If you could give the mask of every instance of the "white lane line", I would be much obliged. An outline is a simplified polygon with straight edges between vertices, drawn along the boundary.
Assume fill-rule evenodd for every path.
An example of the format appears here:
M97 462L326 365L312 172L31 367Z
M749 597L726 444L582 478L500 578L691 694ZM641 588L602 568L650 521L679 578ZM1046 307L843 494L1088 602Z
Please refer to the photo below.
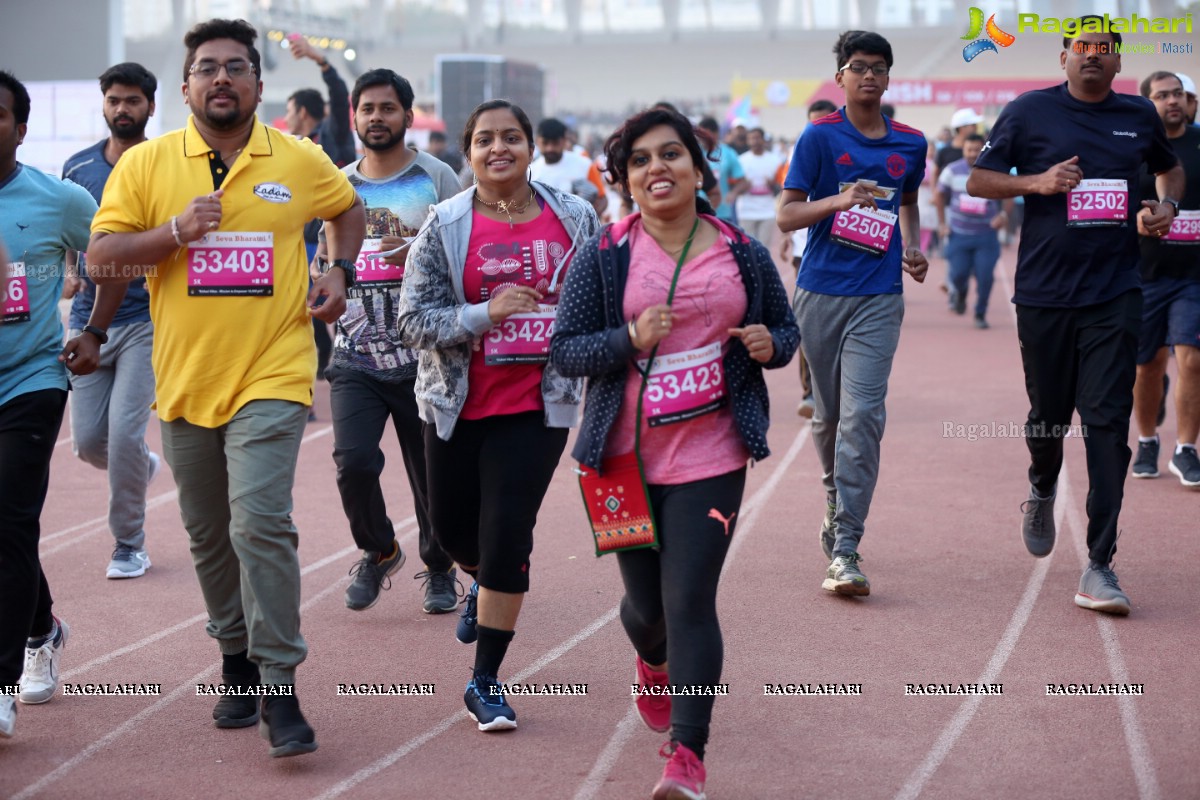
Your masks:
M982 703L982 695L972 695L962 703L954 716L945 727L924 759L895 796L896 800L915 800L964 732ZM977 683L994 683L999 676L1027 623L1042 587L1053 556L1053 551L1050 556L1038 560L1005 630ZM1011 296L1012 289L1005 269L998 263L996 269L1007 294ZM1066 503L1058 502L1055 511L1056 526L1061 530ZM1065 463L1060 478L1060 484L1068 483ZM1015 305L1008 306L1016 323Z
M766 507L768 501L809 438L811 423L805 423L781 461L777 465L769 478L750 499L742 504L743 517L735 532L735 541L731 543L722 572L722 578L729 568L742 544L752 531L762 508ZM636 707L631 705L628 713L617 725L612 735L574 795L574 800L592 800L603 787L608 776L615 767L626 743L639 728Z
M89 671L130 653L134 652L208 619L208 614L204 612L164 629L158 631L138 641L122 647L93 659L61 674L61 680L68 681ZM357 551L357 546L349 546L301 569L301 577L308 575ZM417 533L416 529L398 537L398 542L404 547ZM397 528L404 528L415 522L415 516L410 516L396 525Z
M415 750L448 730L453 726L469 720L463 710L459 710L444 718L430 728L410 740L400 747L357 771L344 780L334 785L313 800L330 800L341 795L385 770ZM618 617L619 609L614 607L564 642L542 656L525 669L509 678L509 683L521 683L586 640Z
M63 545L41 553L43 558L56 552L88 536L101 531L107 530L107 514L69 527L51 534L40 536L40 544L45 544L76 532L87 529L86 533ZM147 510L177 499L178 492L174 489L148 499L146 506ZM323 437L332 432L332 426L326 426L306 435L301 441L302 445ZM70 441L70 438L58 441L57 446Z
M205 677L214 674L218 667L212 666L193 676L189 682L177 688L133 716L36 781L11 797L11 800L27 800L58 780L122 736L131 731L149 717L186 695L189 690L194 691L195 684L205 682Z
M1162 796L1149 746L1136 710L1136 699L1129 695L1118 695L1117 700L1126 741L1140 800L1159 800ZM1110 672L1115 683L1130 683L1129 675L1113 620L1108 615L1093 611L1103 644ZM1067 515L1075 534L1071 537L1082 568L1086 567L1089 561L1086 543L1087 528L1075 503L1071 501L1072 492L1067 484L1068 496L1063 500L1067 506Z
M56 449L61 446L72 442L72 437L68 436L68 437L58 440L55 444Z
M214 665L191 677L189 681L171 692L115 728L49 773L11 797L10 800L27 800L59 779L125 734L134 730L139 724L177 700L195 691L195 684L206 683L218 674L219 665ZM343 585L341 578L339 579L302 604L299 611L303 612Z

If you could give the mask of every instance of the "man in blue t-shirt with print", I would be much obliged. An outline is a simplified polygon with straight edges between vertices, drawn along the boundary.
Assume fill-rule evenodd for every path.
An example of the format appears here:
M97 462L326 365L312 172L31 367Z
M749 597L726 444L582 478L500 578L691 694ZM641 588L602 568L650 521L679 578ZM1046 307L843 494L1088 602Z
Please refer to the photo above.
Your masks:
M72 442L75 455L90 465L107 471L109 486L108 524L115 544L105 575L110 579L137 578L152 566L145 547L144 525L147 487L161 467L160 457L146 448L145 433L156 389L151 361L153 333L145 277L139 277L129 284L114 284L107 290L125 294L102 343L99 368L87 376L72 376L70 398ZM145 128L155 109L156 77L138 63L122 63L109 68L98 79L104 100L102 113L112 135L66 160L62 177L85 187L99 204L109 175L124 152L146 140ZM94 325L96 286L86 275L80 255L78 286L72 302L69 325L73 337L89 324Z
M336 323L331 364L325 372L329 381L338 487L353 539L363 552L345 596L346 607L358 611L372 607L406 559L389 518L380 481L385 459L380 444L389 417L398 436L417 521L419 551L426 568L415 577L425 578L423 610L431 614L450 613L460 604L453 561L437 542L430 519L423 426L415 400L416 354L401 345L395 322L408 244L416 235L432 206L459 193L461 187L452 168L427 152L408 149L404 140L413 119L414 93L409 81L389 69L374 69L357 78L351 97L356 132L364 147L364 157L342 168L367 208L366 238L359 259L356 284L348 291L346 309ZM323 259L328 242L321 240L317 257Z
M1154 236L1168 232L1184 188L1183 174L1152 104L1143 98L1112 93L1111 84L1121 68L1120 33L1086 31L1101 26L1101 16L1082 16L1079 35L1064 38L1059 60L1067 79L1063 84L1023 94L1004 108L966 184L971 195L996 199L1023 195L1026 201L1013 298L1030 409L1026 429L1031 490L1023 509L1022 534L1028 551L1039 558L1050 554L1055 543L1054 502L1063 459L1063 439L1077 408L1083 428L1089 480L1087 500L1089 563L1082 574L1074 602L1081 607L1114 614L1128 614L1131 606L1112 569L1126 472L1132 454L1127 442L1143 299L1138 271L1137 213L1146 207L1145 228ZM1143 163L1156 175L1157 197L1142 198L1138 187Z
M798 275L794 308L800 328L802 349L810 365L814 400L813 437L822 466L828 509L819 535L824 553L831 560L822 588L843 595L868 595L871 587L858 565L858 550L879 472L880 444L884 429L887 384L903 318L902 277L905 272L922 283L929 265L919 247L920 231L916 197L924 174L927 143L921 132L885 117L880 109L882 95L887 89L893 57L889 41L874 32L846 31L833 48L838 61L835 79L847 101L841 110L811 122L797 141L779 204L778 223L783 232L810 228Z

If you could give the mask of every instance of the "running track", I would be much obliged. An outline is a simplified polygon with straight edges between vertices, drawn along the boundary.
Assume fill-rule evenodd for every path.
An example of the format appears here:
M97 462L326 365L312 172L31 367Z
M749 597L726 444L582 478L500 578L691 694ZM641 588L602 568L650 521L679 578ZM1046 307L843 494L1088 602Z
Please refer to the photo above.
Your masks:
M1006 278L997 282L989 331L979 332L944 309L939 262L921 288L906 280L908 310L891 386L882 473L862 551L874 594L864 601L836 598L819 589L825 565L815 535L824 503L807 424L793 413L800 396L793 366L771 374L774 455L752 469L720 596L730 697L718 699L707 765L712 800L787 798L1200 798L1200 707L1196 665L1200 632L1186 567L1200 560L1196 507L1200 500L1167 474L1155 481L1128 481L1118 572L1135 605L1131 617L1117 620L1078 609L1071 602L1084 556L1086 477L1081 440L1069 440L1058 509L1060 541L1051 558L1028 557L1018 535L1027 454L1019 438L944 438L945 424L1022 423L1026 405ZM355 554L334 484L326 385L320 385L318 412L301 452L296 498L309 659L299 672L298 694L321 744L316 755L272 761L255 729L217 730L210 721L212 698L195 696L195 683L218 680L218 651L202 631L205 619L167 471L151 486L147 525L152 571L132 582L103 579L111 543L104 520L106 487L100 473L71 458L65 423L43 520L42 556L60 614L72 627L63 665L65 682L161 682L161 697L56 697L45 706L20 708L16 738L0 743L0 798L21 798L389 798L479 797L625 800L647 796L661 770L660 735L647 731L631 711L632 654L615 615L620 586L614 560L593 558L569 457L565 456L541 513L530 595L502 677L510 681L589 684L587 697L515 698L520 730L484 736L465 718L461 697L473 650L453 641L454 617L420 613L414 524L397 446L389 440L386 490L408 562L377 606L359 614L344 609L342 594ZM862 683L861 697L764 697L764 683ZM435 683L433 697L338 697L337 683ZM1141 697L1046 697L1046 683L1144 683ZM1003 696L905 697L905 683L1004 683ZM147 436L157 451L160 433L154 421ZM1162 438L1174 441L1173 409Z

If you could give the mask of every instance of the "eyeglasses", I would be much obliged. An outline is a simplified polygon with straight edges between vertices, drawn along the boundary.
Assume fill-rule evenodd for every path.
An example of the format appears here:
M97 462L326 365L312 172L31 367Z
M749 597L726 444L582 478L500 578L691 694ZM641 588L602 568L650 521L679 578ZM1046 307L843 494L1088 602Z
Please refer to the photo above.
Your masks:
M869 71L875 75L880 77L888 75L890 69L886 64L878 63L871 65L861 62L852 62L842 67L839 71L840 72L848 69L854 73L860 75L866 74Z
M254 72L253 64L244 60L232 60L223 64L215 61L202 61L194 63L189 69L189 74L206 79L214 79L223 67L230 79L237 79L245 77Z

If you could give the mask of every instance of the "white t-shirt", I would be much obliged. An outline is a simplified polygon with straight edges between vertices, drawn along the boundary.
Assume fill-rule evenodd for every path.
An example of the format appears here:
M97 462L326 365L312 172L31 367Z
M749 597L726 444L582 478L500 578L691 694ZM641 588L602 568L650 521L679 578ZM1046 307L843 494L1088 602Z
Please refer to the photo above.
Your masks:
M736 211L739 220L755 220L774 219L776 215L776 202L775 195L769 184L775 179L781 160L776 154L766 150L762 155L756 155L751 151L747 151L739 156L749 189L736 199Z
M557 163L549 165L541 155L531 163L531 179L542 182L566 193L581 194L580 182L591 185L588 179L591 164L590 160L571 151L565 151ZM583 187L581 192L588 193L587 188ZM590 200L591 196L585 198Z

